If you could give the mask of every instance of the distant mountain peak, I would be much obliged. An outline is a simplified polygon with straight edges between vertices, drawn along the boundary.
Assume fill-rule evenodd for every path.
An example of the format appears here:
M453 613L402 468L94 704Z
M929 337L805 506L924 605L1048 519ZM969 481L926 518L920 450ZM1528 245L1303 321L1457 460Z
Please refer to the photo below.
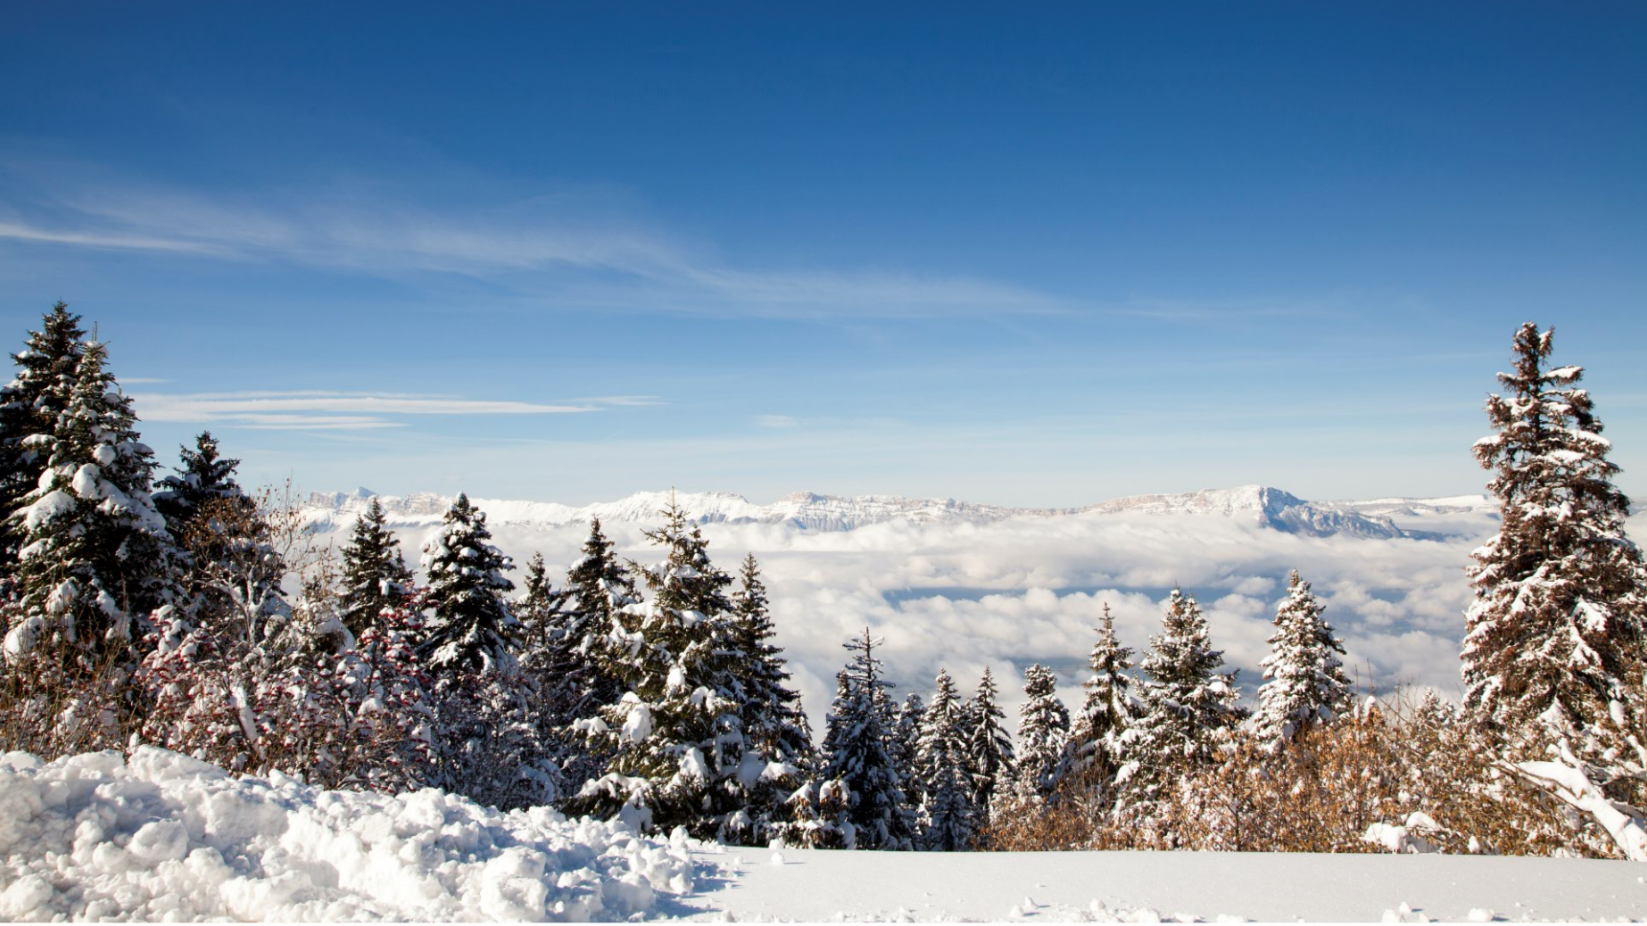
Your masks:
M1223 489L1210 489L1171 495L1142 495L1109 500L1082 510L1097 514L1215 514L1255 520L1259 525L1283 532L1313 536L1346 535L1385 539L1409 536L1386 517L1362 513L1336 505L1311 503L1281 489L1259 485L1247 485Z
M1381 500L1377 503L1310 502L1273 486L1249 485L1185 493L1139 495L1112 499L1082 508L1033 509L977 504L949 498L910 498L893 495L836 496L807 491L795 492L762 506L730 491L683 492L676 490L643 490L617 500L576 507L559 503L472 498L494 524L519 523L553 526L600 519L604 522L655 522L672 498L695 523L773 523L814 531L848 531L881 523L988 523L1019 517L1143 515L1192 515L1229 517L1278 531L1309 536L1342 535L1382 539L1435 536L1398 527L1386 512L1403 513L1423 500ZM417 522L439 517L451 503L451 497L428 493L383 497L362 487L353 493L312 493L309 506L311 520L336 521L364 509L368 499L375 497L396 520ZM1437 502L1468 503L1466 499L1445 499Z

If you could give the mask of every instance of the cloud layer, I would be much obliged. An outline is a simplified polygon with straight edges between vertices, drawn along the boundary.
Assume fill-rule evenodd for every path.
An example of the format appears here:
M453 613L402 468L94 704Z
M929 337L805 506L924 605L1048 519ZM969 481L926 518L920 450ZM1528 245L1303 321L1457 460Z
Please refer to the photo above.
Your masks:
M1463 610L1470 596L1463 567L1493 522L1480 517L1469 536L1443 542L1299 537L1216 516L1082 516L1013 519L990 525L889 523L838 533L810 532L781 525L709 525L714 561L730 570L747 551L762 561L777 630L814 723L821 723L845 654L840 645L866 626L882 638L890 676L901 688L927 694L938 668L945 667L966 687L974 686L987 665L999 680L1015 725L1024 669L1037 661L1056 669L1066 704L1079 707L1086 660L1103 604L1111 606L1122 642L1139 653L1159 629L1164 598L1175 584L1197 597L1208 617L1214 644L1223 649L1249 699L1261 680L1258 667L1289 572L1296 567L1327 605L1327 616L1345 640L1350 671L1367 692L1386 693L1398 685L1430 686L1456 697ZM541 550L555 573L575 559L586 528L494 524L499 544L520 562ZM609 524L621 554L645 563L659 558L635 524ZM401 527L410 554L432 528L408 523Z

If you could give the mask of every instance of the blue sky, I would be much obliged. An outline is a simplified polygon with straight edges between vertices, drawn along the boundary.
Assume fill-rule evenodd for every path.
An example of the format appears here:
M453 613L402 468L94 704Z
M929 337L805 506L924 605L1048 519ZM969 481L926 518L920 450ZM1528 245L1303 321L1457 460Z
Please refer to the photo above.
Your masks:
M791 491L944 495L1005 504L1076 505L1116 495L1264 482L1313 498L1481 491L1469 445L1486 431L1481 405L1520 321L1556 325L1558 361L1585 365L1629 492L1647 491L1647 9L1637 4L1503 3L883 5L661 4L9 4L0 15L0 326L15 346L57 298L97 323L161 457L209 426L254 483L292 477L302 488L455 491L581 503L645 488L730 489L763 501Z

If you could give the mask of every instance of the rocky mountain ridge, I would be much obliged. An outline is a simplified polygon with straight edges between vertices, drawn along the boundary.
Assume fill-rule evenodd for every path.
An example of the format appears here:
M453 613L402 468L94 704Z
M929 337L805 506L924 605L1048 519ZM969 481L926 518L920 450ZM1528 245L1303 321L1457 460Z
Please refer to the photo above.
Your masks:
M843 496L799 492L762 505L730 492L675 493L645 490L615 501L579 506L521 500L473 499L493 524L516 523L551 526L600 519L605 522L652 522L673 497L696 523L769 523L813 531L848 531L875 524L899 521L916 524L953 523L990 523L1016 518L1091 517L1146 515L1219 516L1250 520L1259 526L1282 532L1316 537L1335 536L1429 539L1436 533L1398 525L1396 518L1420 521L1436 513L1480 515L1489 503L1480 495L1443 499L1380 499L1363 502L1311 502L1272 487L1253 485L1188 493L1120 497L1080 508L1019 508L972 503L949 498L911 498L887 495ZM350 493L312 493L305 514L312 523L346 526L375 496L396 523L421 523L437 521L453 499L430 492L402 496L379 496L363 488Z

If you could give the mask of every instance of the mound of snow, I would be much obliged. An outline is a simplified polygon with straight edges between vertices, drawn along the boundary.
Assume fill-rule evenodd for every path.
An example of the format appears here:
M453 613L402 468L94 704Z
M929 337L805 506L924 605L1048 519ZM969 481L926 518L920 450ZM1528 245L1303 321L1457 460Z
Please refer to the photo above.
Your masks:
M692 889L692 864L684 838L666 842L637 836L618 824L568 820L548 808L501 813L432 789L397 796L321 790L275 773L268 779L234 777L211 765L153 747L140 747L128 762L112 751L43 762L23 752L0 756L0 920L100 919L177 920L465 920L623 919L652 911L659 893L682 894Z

